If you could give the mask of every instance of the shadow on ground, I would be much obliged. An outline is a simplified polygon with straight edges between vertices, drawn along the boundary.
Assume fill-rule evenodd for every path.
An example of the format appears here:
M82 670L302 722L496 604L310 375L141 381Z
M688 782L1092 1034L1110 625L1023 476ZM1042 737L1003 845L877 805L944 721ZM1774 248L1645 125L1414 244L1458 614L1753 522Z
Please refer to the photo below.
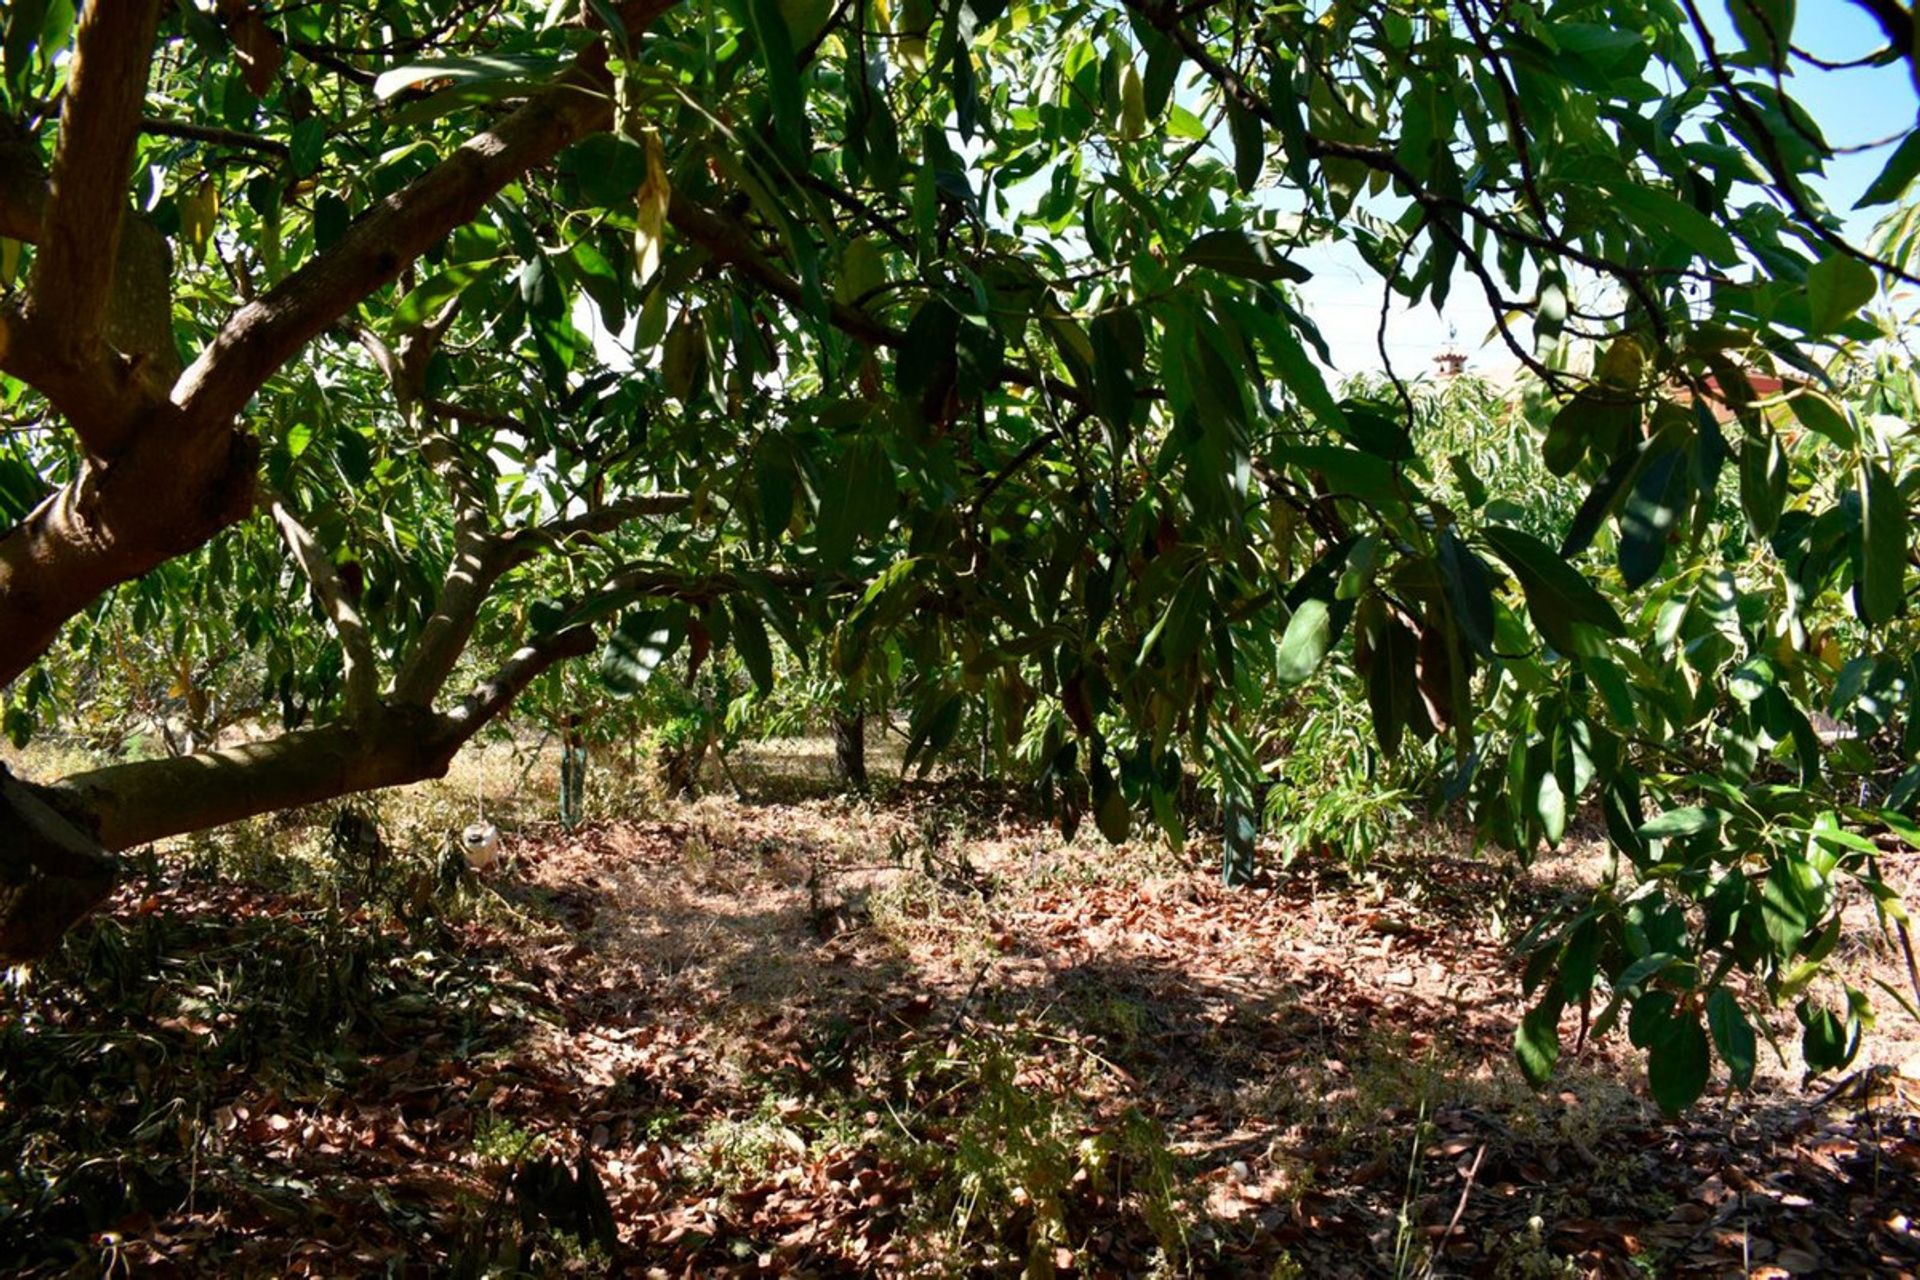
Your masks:
M1575 890L1568 877L1514 878L1434 835L1420 855L1362 870L1309 862L1243 891L1220 888L1203 859L1068 844L985 792L904 788L883 805L816 796L775 806L701 800L659 821L509 834L510 865L484 883L441 885L424 913L352 908L162 868L0 1004L0 1249L28 1274L138 1267L163 1274L548 1273L867 1275L1551 1275L1888 1274L1920 1265L1909 1215L1920 1201L1920 1129L1890 1074L1865 1074L1825 1105L1776 1080L1752 1098L1714 1097L1681 1122L1662 1121L1631 1087L1639 1068L1609 1047L1572 1054L1553 1093L1534 1095L1507 1062L1516 986L1511 954L1490 925L1496 903L1513 916Z

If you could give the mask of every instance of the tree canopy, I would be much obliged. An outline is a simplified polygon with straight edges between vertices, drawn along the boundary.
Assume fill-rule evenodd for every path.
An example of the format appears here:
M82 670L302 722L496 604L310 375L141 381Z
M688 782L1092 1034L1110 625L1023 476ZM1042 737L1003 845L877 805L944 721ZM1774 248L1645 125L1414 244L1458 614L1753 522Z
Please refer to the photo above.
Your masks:
M1464 810L1487 842L1524 851L1561 841L1583 805L1601 817L1621 872L1583 911L1539 925L1519 1055L1530 1076L1551 1072L1567 1007L1601 1033L1625 1015L1667 1106L1699 1095L1714 1057L1740 1082L1756 1051L1743 1000L1799 1001L1810 1066L1844 1064L1871 1014L1866 994L1819 987L1843 883L1900 906L1876 875L1876 838L1919 838L1920 723L1906 710L1920 672L1909 616L1916 381L1896 324L1871 308L1883 284L1912 284L1920 137L1904 117L1862 206L1888 216L1871 239L1824 202L1822 175L1838 150L1793 92L1817 67L1792 0L1731 0L1729 22L1692 0L1393 0L1304 4L879 0L388 0L366 5L37 1L7 7L1 109L0 681L14 738L156 665L202 706L244 656L285 732L253 743L3 784L4 956L37 955L106 892L117 851L252 814L424 778L559 663L594 653L611 689L638 689L667 658L735 662L764 691L787 659L910 709L910 760L933 760L967 732L1048 796L1065 825L1185 837L1193 778L1221 798L1229 857L1245 860L1291 732L1335 674L1366 701L1368 777L1396 777ZM1343 386L1302 291L1325 244L1349 246L1377 273L1381 308L1478 292L1525 390L1475 402L1399 374ZM1864 62L1912 63L1913 17L1900 0L1858 0L1887 36ZM1526 465L1487 475L1484 451L1517 444Z

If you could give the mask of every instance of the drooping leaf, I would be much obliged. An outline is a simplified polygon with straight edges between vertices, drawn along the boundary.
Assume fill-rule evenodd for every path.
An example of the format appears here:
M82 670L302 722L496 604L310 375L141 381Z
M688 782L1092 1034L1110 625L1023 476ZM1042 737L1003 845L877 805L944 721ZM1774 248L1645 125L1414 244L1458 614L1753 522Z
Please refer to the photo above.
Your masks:
M804 95L798 71L793 40L778 0L746 0L745 7L769 86L774 132L786 163L797 168L803 167L810 148Z
M1570 624L1579 623L1596 627L1611 636L1625 635L1625 625L1605 598L1577 571L1546 544L1531 535L1499 525L1490 525L1481 532L1486 544L1513 570L1525 594L1529 613L1542 634L1563 653L1574 648Z
M1869 186L1854 206L1855 210L1898 201L1913 183L1916 176L1920 176L1920 131L1909 134L1889 157L1881 172Z
M1562 999L1557 988L1525 1015L1516 1029L1515 1046L1516 1057L1528 1081L1537 1088L1544 1087L1551 1079L1560 1054L1558 1025L1563 1006Z
M603 649L599 665L599 674L606 687L616 694L629 695L639 692L650 681L660 665L678 649L685 637L685 623L673 610L636 609L624 615Z
M1451 527L1442 531L1438 539L1438 560L1454 622L1475 650L1485 657L1492 657L1495 628L1495 611L1490 574L1484 561L1460 539Z
M774 688L774 668L768 632L758 610L750 601L743 598L734 603L731 610L731 637L735 648L760 694L765 697Z
M1317 598L1310 598L1301 602L1289 620L1279 646L1275 667L1275 678L1284 685L1300 683L1313 674L1325 657L1335 638L1330 602Z
M1742 506L1750 526L1757 537L1770 537L1778 525L1788 493L1789 463L1782 446L1772 432L1759 432L1749 429L1741 444L1739 458Z
M1856 580L1856 597L1862 618L1870 624L1886 623L1904 611L1906 570L1908 566L1909 520L1906 501L1885 469L1876 461L1868 460L1862 462L1859 483L1861 509L1860 565Z
M1726 987L1718 987L1707 997L1706 1010L1714 1044L1727 1066L1735 1086L1744 1089L1751 1087L1756 1064L1757 1043L1755 1033L1738 1001Z
M1629 589L1637 589L1656 577L1667 555L1674 525L1692 498L1692 474L1682 465L1678 450L1668 452L1647 464L1623 509L1618 559L1622 578Z
M1682 1016L1671 1033L1653 1043L1648 1056L1648 1082L1655 1101L1669 1115L1677 1114L1693 1104L1704 1093L1710 1073L1710 1050L1707 1036L1696 1017Z
M1203 267L1229 275L1260 281L1304 283L1312 278L1311 272L1282 254L1278 245L1260 234L1240 228L1209 231L1195 238L1181 254L1181 261L1191 266Z
M1807 290L1814 333L1831 333L1851 319L1876 295L1877 283L1872 269L1855 258L1834 250L1807 271Z

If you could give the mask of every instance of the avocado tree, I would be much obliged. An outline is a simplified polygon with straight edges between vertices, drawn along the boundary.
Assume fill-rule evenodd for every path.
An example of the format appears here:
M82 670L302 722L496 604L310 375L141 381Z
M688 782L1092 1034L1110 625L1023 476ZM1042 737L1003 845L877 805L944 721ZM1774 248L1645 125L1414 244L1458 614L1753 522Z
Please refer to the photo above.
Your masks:
M22 738L126 625L193 655L243 645L286 732L240 746L0 784L0 956L30 958L105 895L119 850L273 809L431 776L543 671L597 649L616 684L643 682L668 654L730 651L764 685L775 639L849 680L879 667L911 707L910 756L940 752L970 716L1076 820L1122 839L1142 813L1179 838L1183 777L1204 770L1245 853L1275 726L1335 649L1363 687L1380 753L1419 755L1492 840L1524 849L1558 841L1579 804L1597 803L1626 869L1581 913L1540 930L1522 1065L1550 1071L1565 1008L1630 1018L1666 1103L1704 1088L1713 1044L1737 1082L1752 1071L1754 1031L1730 985L1801 1003L1811 1065L1843 1062L1867 1013L1863 996L1812 997L1845 880L1882 892L1873 853L1919 789L1908 595L1911 370L1853 358L1884 335L1865 313L1882 281L1913 282L1903 213L1872 249L1850 239L1818 182L1835 149L1792 91L1809 69L1790 1L1733 0L1729 23L1690 0L1388 0L1375 4L812 0L291 3L38 0L6 11L0 149L0 364L8 424L0 464L0 673L9 731ZM1563 529L1528 525L1526 495L1494 495L1400 377L1342 399L1304 293L1316 245L1350 245L1379 275L1381 306L1481 295L1503 350L1536 380L1541 464L1585 496ZM1902 129L1864 204L1897 206L1920 165L1920 137ZM1866 62L1913 58L1913 14L1898 0L1859 0L1887 36ZM1822 751L1811 713L1834 706L1855 720L1854 756Z

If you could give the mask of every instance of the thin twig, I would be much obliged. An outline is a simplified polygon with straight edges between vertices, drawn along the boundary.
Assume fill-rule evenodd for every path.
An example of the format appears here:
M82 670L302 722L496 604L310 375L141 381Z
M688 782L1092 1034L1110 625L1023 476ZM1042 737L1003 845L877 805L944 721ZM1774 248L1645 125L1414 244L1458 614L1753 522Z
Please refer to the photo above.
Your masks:
M1436 1243L1429 1257L1423 1274L1430 1277L1434 1274L1434 1260L1440 1256L1455 1233L1464 1215L1476 1177L1486 1151L1486 1145L1483 1141L1477 1150L1473 1161L1467 1172L1458 1202L1446 1229Z

